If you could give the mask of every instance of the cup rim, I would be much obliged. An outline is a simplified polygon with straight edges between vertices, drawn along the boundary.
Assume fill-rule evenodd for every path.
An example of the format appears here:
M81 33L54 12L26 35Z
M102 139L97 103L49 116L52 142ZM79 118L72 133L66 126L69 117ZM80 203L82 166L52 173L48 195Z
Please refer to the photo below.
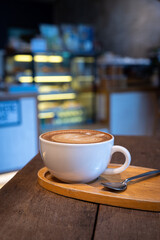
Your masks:
M42 137L43 134L57 131L64 131L69 130L67 131L77 130L84 131L82 130L86 131L89 130L89 131L91 130L92 131L92 129L67 129L65 130L56 130L50 131L43 133L39 136L39 140L43 142L47 142L45 143L50 144L65 146L63 145L67 146L65 145L70 146L85 146L98 145L111 142L112 141L114 141L114 136L112 134L104 132L97 130L93 130L93 131L97 131L98 132L107 134L112 137L111 138L111 139L105 141L92 143L68 143L54 142L47 140L43 138Z

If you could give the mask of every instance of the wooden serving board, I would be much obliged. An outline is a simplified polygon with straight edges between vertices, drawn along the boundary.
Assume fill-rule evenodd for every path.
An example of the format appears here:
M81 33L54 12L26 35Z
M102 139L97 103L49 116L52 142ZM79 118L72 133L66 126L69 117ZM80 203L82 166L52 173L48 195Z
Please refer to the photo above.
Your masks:
M102 174L98 179L92 182L85 184L77 183L79 184L71 184L62 182L51 175L47 168L45 167L39 170L38 175L38 181L41 186L48 190L61 195L77 199L96 203L109 205L114 206L127 208L144 210L153 211L160 211L160 175L156 175L153 177L142 179L142 178L128 183L128 186L126 190L122 192L115 192L108 190L101 185L102 182L110 181L121 181L127 178L149 171L154 170L154 169L145 168L133 166L129 166L127 170L126 170L120 174L114 175L106 175ZM110 164L109 168L110 167L114 168L120 165L114 164Z

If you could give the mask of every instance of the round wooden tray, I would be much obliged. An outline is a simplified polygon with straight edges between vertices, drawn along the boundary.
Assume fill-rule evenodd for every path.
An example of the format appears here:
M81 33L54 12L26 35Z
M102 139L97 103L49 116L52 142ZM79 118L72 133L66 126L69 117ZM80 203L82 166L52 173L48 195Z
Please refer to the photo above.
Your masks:
M152 169L133 166L129 166L129 168L120 174L114 175L102 175L96 180L90 183L84 184L70 184L62 182L54 177L50 173L46 167L43 168L38 171L38 181L41 186L46 189L55 193L65 196L81 200L102 204L121 207L134 209L138 209L152 211L160 211L160 174L150 178L140 179L135 181L129 182L126 190L122 192L113 192L106 189L101 185L102 182L109 181L109 182L114 181L121 181L129 177L133 176L149 171L154 170ZM119 166L120 165L110 164L112 168Z

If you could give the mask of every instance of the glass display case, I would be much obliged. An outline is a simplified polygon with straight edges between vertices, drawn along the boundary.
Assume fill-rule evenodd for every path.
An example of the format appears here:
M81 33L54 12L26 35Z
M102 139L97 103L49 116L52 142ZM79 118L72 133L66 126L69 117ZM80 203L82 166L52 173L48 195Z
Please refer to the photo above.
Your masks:
M63 128L69 128L74 125L80 125L94 122L95 108L95 59L94 55L77 55L67 52L63 52L59 54L46 53L26 54L5 55L5 82L9 84L17 84L25 86L34 85L37 87L38 97L37 95L38 103L38 117L40 121L40 130L43 132Z
M5 70L4 68L5 76L5 83L13 84L20 83L32 83L33 81L33 74L32 59L33 59L32 55L28 54L14 54L12 55L6 55L5 58L4 63Z

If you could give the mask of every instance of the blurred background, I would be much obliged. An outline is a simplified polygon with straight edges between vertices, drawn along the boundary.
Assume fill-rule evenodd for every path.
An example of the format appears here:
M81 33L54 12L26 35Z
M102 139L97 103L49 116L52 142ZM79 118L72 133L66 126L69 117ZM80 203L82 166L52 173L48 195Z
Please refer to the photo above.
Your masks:
M29 0L1 1L0 6L0 146L1 150L0 163L0 187L38 153L38 137L41 133L54 130L77 128L95 129L111 133L115 135L131 135L160 136L160 29L159 25L160 19L160 0L117 0L113 1L109 0Z

